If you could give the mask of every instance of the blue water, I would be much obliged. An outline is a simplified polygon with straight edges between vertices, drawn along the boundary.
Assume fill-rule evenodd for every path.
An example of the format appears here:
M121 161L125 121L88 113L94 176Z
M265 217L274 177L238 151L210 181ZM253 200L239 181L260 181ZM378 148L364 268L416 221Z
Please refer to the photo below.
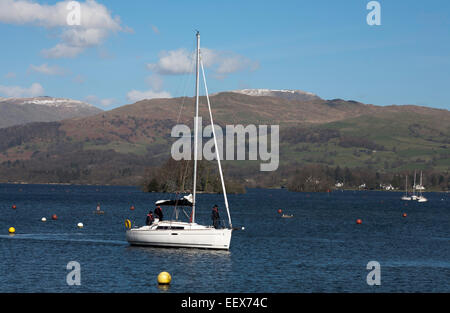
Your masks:
M284 190L270 190L250 189L246 195L229 195L234 227L244 226L246 230L233 232L230 251L130 247L125 240L124 222L127 218L142 226L147 212L156 200L171 198L167 194L144 193L133 187L26 185L0 185L0 292L248 292L450 292L450 195L442 193L426 193L429 203L401 202L401 193L387 192L336 192L329 194L295 193ZM225 217L220 195L200 195L197 222L210 223L210 207L217 203ZM369 286L365 280L369 272L365 267L370 260L380 262L381 286ZM77 261L81 267L81 286L69 286L66 282L69 261ZM168 270L172 276L172 284L168 290L159 289L156 283L157 273ZM295 214L293 219L283 219L276 213L280 207L286 214ZM102 215L93 214L98 201L106 214ZM7 234L10 226L17 228L14 237ZM83 230L75 227L80 221L84 224ZM355 223L357 218L364 220L360 226ZM51 214L57 214L58 220L51 220ZM45 216L48 222L39 221ZM17 210L10 208L15 203ZM408 217L401 217L405 211Z

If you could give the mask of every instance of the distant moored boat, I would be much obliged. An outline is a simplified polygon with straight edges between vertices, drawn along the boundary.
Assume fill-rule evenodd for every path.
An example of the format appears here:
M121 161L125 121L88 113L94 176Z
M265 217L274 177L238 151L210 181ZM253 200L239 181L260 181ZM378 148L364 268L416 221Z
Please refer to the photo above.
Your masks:
M417 201L420 202L427 202L428 200L427 198L422 195L422 190L424 190L425 189L422 184L422 172L421 170L420 181L420 188L418 188L419 192L419 196L417 197Z
M403 200L408 201L412 200L412 198L408 196L407 185L408 187L407 181L408 183L407 177L408 179L408 175L406 175L405 191L405 195L400 199Z

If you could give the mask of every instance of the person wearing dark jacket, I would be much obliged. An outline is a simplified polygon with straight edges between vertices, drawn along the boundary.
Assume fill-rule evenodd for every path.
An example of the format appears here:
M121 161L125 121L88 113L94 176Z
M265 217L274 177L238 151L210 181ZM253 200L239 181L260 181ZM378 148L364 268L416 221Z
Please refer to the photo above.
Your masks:
M154 218L152 212L150 211L147 216L146 221L146 225L151 226L149 225L153 224Z
M161 208L159 207L161 206L157 206L154 212L155 213L155 217L159 219L159 221L162 221L163 219L163 213Z
M219 228L220 220L220 218L218 210L218 206L216 205L215 204L212 210L212 215L213 225L215 229Z

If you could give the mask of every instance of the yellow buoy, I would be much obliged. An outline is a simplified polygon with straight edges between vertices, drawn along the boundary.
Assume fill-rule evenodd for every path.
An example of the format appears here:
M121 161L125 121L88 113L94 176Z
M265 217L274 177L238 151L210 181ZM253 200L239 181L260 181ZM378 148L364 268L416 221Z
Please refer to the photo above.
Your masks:
M158 276L157 278L158 284L165 285L166 285L170 284L171 280L171 275L167 272L161 272Z
M15 228L14 227L10 227L9 230L9 232L10 234L14 234L15 232Z
M128 229L132 228L131 227L131 221L128 219L126 219L125 222L125 227Z
M158 289L161 291L168 291L170 289L170 285L166 284L165 285L161 284L158 284Z

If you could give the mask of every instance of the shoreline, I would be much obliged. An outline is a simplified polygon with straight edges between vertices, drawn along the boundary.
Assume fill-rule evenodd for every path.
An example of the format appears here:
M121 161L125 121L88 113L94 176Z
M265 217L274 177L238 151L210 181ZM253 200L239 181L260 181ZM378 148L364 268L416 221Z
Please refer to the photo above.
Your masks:
M1 182L0 180L0 186L1 184L10 185L50 185L69 186L130 186L130 187L134 185L122 185L102 184L91 184L71 183L41 183L35 182L37 183L21 182Z
M95 186L99 187L103 186L112 187L135 187L139 190L140 185L127 185L105 184L92 184L70 183L39 183L17 182L0 182L0 185L38 185L61 186ZM290 192L305 193L328 193L348 191L364 191L385 192L404 193L404 190L383 190L373 189L372 190L366 189L330 189L330 192L322 191L323 192L309 191L291 191L287 188L275 187L256 187L250 188L246 187L246 189L253 189L276 190L286 190ZM422 193L450 193L450 190L446 191L438 190L428 190L426 191L422 191ZM211 193L199 191L196 193L203 194L221 194L219 193ZM226 193L232 195L238 194L240 193ZM156 192L159 193L171 193L169 192Z

